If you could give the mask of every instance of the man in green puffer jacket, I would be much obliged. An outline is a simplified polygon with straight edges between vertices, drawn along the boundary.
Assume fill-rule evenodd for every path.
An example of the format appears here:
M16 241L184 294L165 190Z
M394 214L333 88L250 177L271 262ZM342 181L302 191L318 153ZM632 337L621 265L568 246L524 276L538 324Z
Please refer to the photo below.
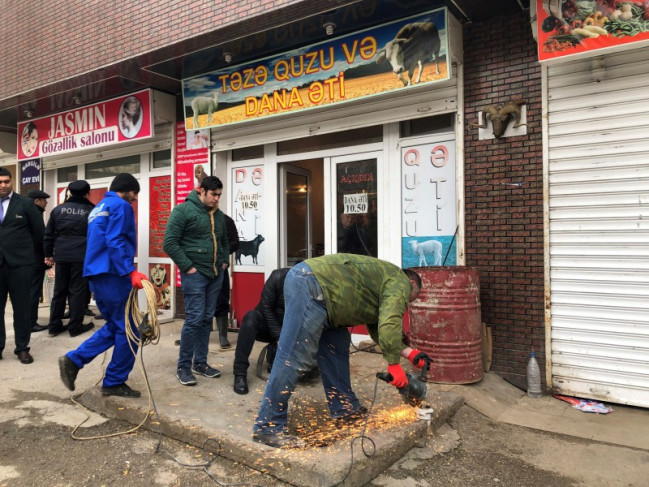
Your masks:
M190 193L185 202L173 209L167 224L163 246L164 250L179 268L186 316L181 335L179 358L177 368L177 377L182 385L192 386L197 383L194 373L215 379L221 375L220 371L207 364L207 356L209 340L216 303L223 281L224 270L228 267L229 246L226 231L224 215L218 208L219 200L222 193L223 184L217 177L209 176L202 181L198 189Z

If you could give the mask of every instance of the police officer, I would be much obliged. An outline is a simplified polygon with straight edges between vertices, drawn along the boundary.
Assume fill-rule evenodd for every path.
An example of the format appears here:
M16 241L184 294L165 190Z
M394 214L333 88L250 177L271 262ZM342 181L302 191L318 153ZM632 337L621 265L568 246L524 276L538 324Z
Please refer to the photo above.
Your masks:
M45 230L44 247L46 264L55 265L55 282L48 327L50 336L55 336L65 331L74 337L82 334L94 328L93 322L83 324L84 312L86 308L88 287L83 275L84 258L86 251L88 217L94 206L87 198L91 187L85 180L78 180L69 184L70 197L62 204L54 208ZM69 303L70 317L68 325L64 326L62 321L65 310L66 299Z

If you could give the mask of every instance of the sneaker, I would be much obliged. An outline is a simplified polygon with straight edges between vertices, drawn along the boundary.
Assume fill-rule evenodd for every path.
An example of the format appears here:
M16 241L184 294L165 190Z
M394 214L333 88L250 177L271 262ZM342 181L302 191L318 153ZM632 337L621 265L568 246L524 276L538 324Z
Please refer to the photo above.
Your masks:
M58 359L60 374L61 379L65 386L71 391L75 391L75 382L79 369L79 367L68 357L64 355Z
M93 329L95 325L93 324L95 323L89 322L91 323L84 324L73 330L74 329L69 329L69 333L71 337L75 337L87 332Z
M181 384L188 386L193 386L197 384L196 378L188 368L178 368L176 376Z
M138 391L132 389L125 383L119 385L110 387L102 387L101 390L103 396L114 396L135 398L139 398L142 394Z
M196 374L211 378L215 378L220 377L221 373L219 370L212 367L205 363L198 364L194 363L192 367L191 371Z
M254 442L261 443L274 448L289 449L301 449L306 447L306 443L301 439L296 436L284 433L270 434L255 433L252 438Z

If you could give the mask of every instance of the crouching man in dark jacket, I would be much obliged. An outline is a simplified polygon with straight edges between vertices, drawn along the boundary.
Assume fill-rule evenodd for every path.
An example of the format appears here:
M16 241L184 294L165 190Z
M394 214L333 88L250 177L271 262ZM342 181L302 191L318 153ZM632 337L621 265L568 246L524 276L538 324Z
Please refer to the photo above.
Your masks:
M247 375L247 370L249 366L249 357L256 340L269 343L268 361L271 365L279 338L284 315L284 294L283 290L285 278L290 268L282 268L273 271L264 285L259 303L256 308L245 314L240 328L238 332L233 368L234 378L234 391L238 394L248 394Z

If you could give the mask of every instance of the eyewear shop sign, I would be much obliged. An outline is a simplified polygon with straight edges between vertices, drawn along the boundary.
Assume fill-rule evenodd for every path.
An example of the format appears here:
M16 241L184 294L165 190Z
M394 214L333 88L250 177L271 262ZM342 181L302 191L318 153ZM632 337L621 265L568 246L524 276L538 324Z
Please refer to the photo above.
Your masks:
M430 12L285 53L238 66L183 80L183 90L186 129L212 127L353 100L386 92L449 79L447 35L447 9L439 9Z
M422 266L456 265L456 251L455 236L457 225L456 211L455 150L455 141L428 144L405 147L401 151L402 197L402 264L404 268Z
M60 155L77 151L93 149L124 142L153 137L153 131L150 89L72 110L18 124L18 160Z

